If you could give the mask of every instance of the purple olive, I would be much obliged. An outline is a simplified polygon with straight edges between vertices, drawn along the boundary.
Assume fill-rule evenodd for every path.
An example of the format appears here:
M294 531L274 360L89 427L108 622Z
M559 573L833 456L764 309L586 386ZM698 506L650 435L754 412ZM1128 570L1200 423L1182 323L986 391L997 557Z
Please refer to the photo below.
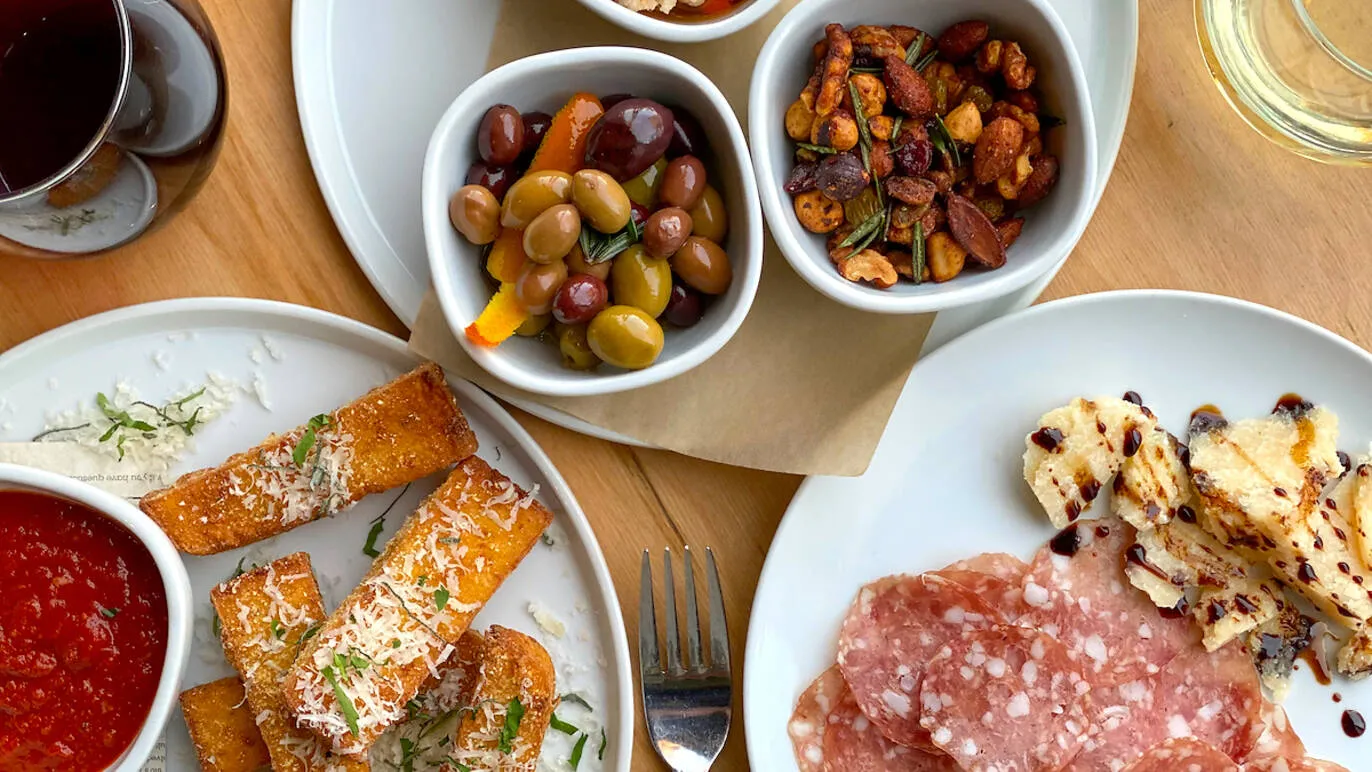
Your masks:
M513 165L524 149L524 124L518 111L510 105L500 104L489 108L483 117L477 135L479 155L485 162L497 166Z
M524 150L521 156L520 160L524 162L531 160L551 124L552 116L543 112L529 112L522 115L524 130Z
M667 305L662 315L662 319L675 327L684 328L694 326L703 315L704 305L703 297L700 293L678 281L674 281L669 296Z
M517 175L511 166L494 166L478 160L470 166L464 183L479 185L489 189L498 201L503 200L506 192L515 180Z
M631 98L616 103L605 112L589 132L584 159L586 166L606 172L620 182L634 178L665 155L672 138L673 114L669 109L651 100Z
M608 110L616 104L634 98L633 95L626 93L615 93L602 97L600 100L603 110Z
M792 169L784 186L784 191L794 196L817 189L817 181L818 163L802 162L796 164Z
M702 156L706 146L706 138L703 130L697 119L688 111L683 108L674 106L670 108L673 115L673 134L666 155L670 160L685 155Z

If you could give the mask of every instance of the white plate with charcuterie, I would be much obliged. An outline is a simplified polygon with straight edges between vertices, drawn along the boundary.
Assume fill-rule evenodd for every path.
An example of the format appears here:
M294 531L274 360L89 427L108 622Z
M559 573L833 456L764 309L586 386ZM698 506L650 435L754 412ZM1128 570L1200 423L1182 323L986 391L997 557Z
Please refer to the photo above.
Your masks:
M1372 624L1372 466L1367 466L1372 430L1372 357L1348 341L1290 315L1241 301L1193 293L1146 291L1099 294L1049 303L987 325L945 346L915 367L868 472L859 478L811 478L801 487L775 537L761 577L749 629L744 699L750 759L758 771L893 770L1296 772L1366 769L1372 738L1363 738L1361 712L1371 711Z
M195 604L192 648L177 709L166 729L167 770L285 768L374 769L628 769L633 727L630 665L623 619L602 553L570 489L529 435L490 397L408 353L402 341L351 320L296 305L241 299L190 299L137 306L100 315L45 334L0 356L0 457L119 485L183 552ZM118 642L123 614L103 607L101 623ZM130 490L141 479L154 479L147 491Z

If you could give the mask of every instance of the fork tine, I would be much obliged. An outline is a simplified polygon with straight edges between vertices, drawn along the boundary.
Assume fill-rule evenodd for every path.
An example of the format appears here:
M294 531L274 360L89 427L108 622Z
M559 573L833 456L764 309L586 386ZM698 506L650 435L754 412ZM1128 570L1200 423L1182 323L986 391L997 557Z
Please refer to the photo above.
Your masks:
M665 548L663 557L665 590L664 592L667 659L667 674L672 675L679 675L685 672L681 664L681 650L677 622L677 612L675 599L674 576L670 548Z
M652 572L649 552L646 548L643 552L641 568L641 592L639 616L639 639L640 667L642 675L661 675L662 670L657 639Z
M688 646L687 651L688 657L686 663L688 667L704 672L705 668L705 663L703 659L697 603L697 594L693 566L693 559L691 549L686 545L684 552L685 576L684 580L685 598L685 624Z
M709 603L710 639L712 670L729 672L730 668L728 635L721 587L715 558L712 550L707 546L706 551Z

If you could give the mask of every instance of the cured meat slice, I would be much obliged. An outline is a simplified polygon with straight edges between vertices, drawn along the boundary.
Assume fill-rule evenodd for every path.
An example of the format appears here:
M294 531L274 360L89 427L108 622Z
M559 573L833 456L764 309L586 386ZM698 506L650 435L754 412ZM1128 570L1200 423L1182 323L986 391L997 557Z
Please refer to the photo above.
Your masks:
M854 700L851 692L846 692L843 700L830 715L823 742L824 772L960 772L955 761L946 755L897 745L883 736L878 728L867 719Z
M1222 752L1210 745L1192 738L1174 738L1148 749L1142 757L1125 768L1125 772L1239 772L1240 766Z
M1000 620L998 612L967 588L934 574L889 577L861 589L843 624L838 645L838 663L858 705L887 738L901 745L934 750L927 732L919 726L918 696L924 666L948 641Z
M1006 553L984 553L969 558L957 561L947 566L944 570L973 571L991 575L1007 582L1019 583L1029 568L1028 564L1016 556Z
M1350 772L1346 767L1332 762L1304 757L1299 757L1292 759L1278 757L1249 762L1244 768L1244 772Z
M1196 644L1174 659L1162 673L1125 684L1094 688L1090 695L1095 712L1093 726L1080 754L1065 768L1071 772L1114 772L1137 760L1148 749L1171 738L1193 737L1212 745L1232 759L1243 759L1251 752L1264 726L1261 715L1263 700L1255 672L1242 647L1232 643L1210 654Z
M1281 706L1265 701L1261 713L1261 719L1263 723L1263 730L1250 753L1241 761L1250 762L1272 758L1302 758L1307 754L1303 743L1289 722L1287 715Z
M986 553L964 560L958 561L942 569L930 572L964 586L995 607L1006 621L1012 621L1024 615L1027 610L1023 604L1023 578L1029 566L1017 557L1004 553Z
M848 696L848 687L838 668L835 664L822 673L800 696L791 719L788 723L788 733L791 739L800 772L824 772L823 742L828 719L841 700Z
M1062 645L1046 635L1026 628L997 625L968 632L944 645L928 664L920 693L921 726L930 732L932 742L967 770L995 770L999 772L1031 772L1061 769L1080 747L1088 727L1084 698L1091 688Z
M1123 571L1126 550L1133 542L1134 528L1113 517L1079 522L1061 532L1036 555L1024 580L1024 602L1029 609L1019 624L1044 631L1061 641L1095 687L1120 684L1158 673L1181 649L1194 645L1199 637L1189 619L1164 617L1146 595L1130 585Z

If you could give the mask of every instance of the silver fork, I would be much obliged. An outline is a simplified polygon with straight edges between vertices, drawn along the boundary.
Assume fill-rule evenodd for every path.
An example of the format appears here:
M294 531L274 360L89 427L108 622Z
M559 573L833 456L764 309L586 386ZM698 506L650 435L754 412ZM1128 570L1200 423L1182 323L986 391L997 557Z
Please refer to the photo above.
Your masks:
M649 736L658 755L676 772L706 772L723 749L731 721L731 685L727 628L717 568L712 550L706 548L710 653L708 667L703 658L691 550L685 548L685 626L687 638L687 657L683 660L678 632L671 549L664 550L667 662L665 672L659 655L650 553L645 549L642 557L639 644L643 704Z

